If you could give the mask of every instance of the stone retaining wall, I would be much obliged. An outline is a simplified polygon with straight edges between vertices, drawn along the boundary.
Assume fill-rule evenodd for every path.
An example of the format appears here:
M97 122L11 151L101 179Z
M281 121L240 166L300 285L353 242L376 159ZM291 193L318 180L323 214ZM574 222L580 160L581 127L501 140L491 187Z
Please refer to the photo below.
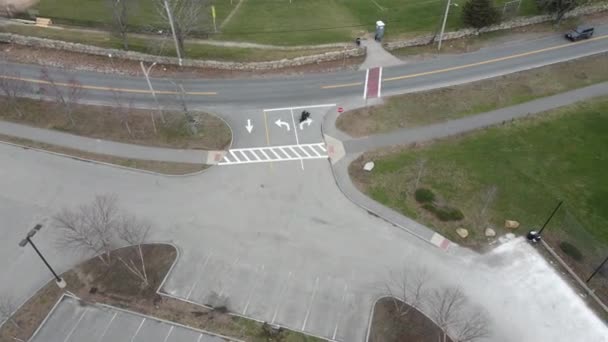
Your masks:
M522 17L500 23L500 24L490 26L479 29L469 28L451 32L444 33L443 40L449 40L463 38L469 36L478 35L479 33L490 32L521 27L551 21L555 17L551 15L541 15L530 17ZM407 47L425 45L434 42L437 37L433 34L421 36L405 40L389 42L383 44L386 50L392 50ZM598 5L579 7L565 14L564 18L576 17L600 12L608 10L608 3Z
M332 61L341 60L347 58L363 56L366 54L366 49L357 47L354 46L345 50L332 51L320 54L298 57L291 59L284 59L275 61L255 62L228 62L208 60L200 60L186 59L182 60L182 66L228 70L238 70L245 71L266 70L287 68ZM178 65L180 61L175 57L156 56L137 52L114 49L109 49L76 43L67 42L42 38L31 37L8 33L0 33L0 42L43 48L55 49L101 56L107 56L111 55L114 58L126 59L151 63Z

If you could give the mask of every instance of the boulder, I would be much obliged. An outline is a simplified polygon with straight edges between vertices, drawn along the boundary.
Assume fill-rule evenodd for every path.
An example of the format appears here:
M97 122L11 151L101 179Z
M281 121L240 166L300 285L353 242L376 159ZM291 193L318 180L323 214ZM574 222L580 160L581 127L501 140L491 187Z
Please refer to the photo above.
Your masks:
M505 228L510 229L515 229L519 228L520 224L518 221L510 220L505 220Z
M369 172L372 171L375 165L373 161L372 161L365 163L365 164L363 168L364 170Z
M495 230L489 227L485 229L485 233L484 231L486 237L492 237L496 236L496 234Z
M469 233L467 229L463 228L457 228L456 231L457 234L463 239L468 237Z

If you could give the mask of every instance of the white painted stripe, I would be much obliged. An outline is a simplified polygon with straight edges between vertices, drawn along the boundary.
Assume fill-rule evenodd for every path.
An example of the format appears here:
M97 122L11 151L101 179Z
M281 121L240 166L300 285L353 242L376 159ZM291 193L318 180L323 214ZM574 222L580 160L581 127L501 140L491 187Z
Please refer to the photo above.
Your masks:
M237 151L247 160L245 161L250 161L250 159L247 155L245 151L241 150Z
M305 147L304 146L300 146L300 150L305 153L307 157L311 157L311 155L307 152Z
M317 277L315 282L315 286L309 302L306 314L304 320L301 330L304 331L306 327L307 322L311 311L314 300L319 283L319 277Z
M117 315L117 312L115 312L111 319L108 323L98 341L102 341L105 336L105 335L109 329L112 323Z
M131 342L133 342L141 329L146 320L146 318L143 318L140 324L135 333L131 339Z
M297 158L301 158L300 154L294 149L295 148L290 146L289 149L295 154Z
M274 154L276 158L280 160L281 158L275 151L274 153L274 149L270 149L268 150Z
M378 79L378 92L377 97L380 98L381 96L382 77L382 73L383 69L384 68L380 67Z
M195 288L199 282L201 278L204 273L203 271L204 271L213 253L210 252L207 256L200 271L200 275L192 286L188 293L186 297L186 300L189 300L192 293Z
M338 316L334 330L332 337L332 340L335 340L338 330L339 326L341 322L343 313L342 312L344 309L344 305L346 297L348 287L347 283L345 283L342 297L340 306L341 308L338 314Z
M264 149L260 149L260 152L264 155L267 160L271 160L271 158L265 153Z
M292 272L290 271L280 294L279 295L279 300L275 308L274 314L272 319L271 324L275 324L274 323L278 314L278 312L280 308L281 300L283 297L285 292L286 292L289 285L289 282L291 278L292 274Z
M279 149L282 153L286 155L288 160L289 160L298 159L293 157L287 152L286 152L284 148L289 148L289 146L285 147L279 147Z
M317 156L321 156L321 154L319 154L319 152L312 146L308 146L309 149L313 151L316 155Z
M168 338L169 338L174 328L174 326L171 326L164 340L164 342L167 342Z
M249 153L254 156L256 160L262 160L255 152L255 150L251 149L253 150L246 151Z
M231 155L236 161L236 162L240 162L240 159L236 156L234 152L233 151L235 150L229 150L229 151Z
M366 74L364 86L364 90L363 97L365 100L367 97L367 90L369 74L369 69L367 69Z
M337 105L335 104L320 104L318 105L301 106L291 107L275 108L269 109L265 109L262 111L267 112L279 111L294 110L301 109L314 108L333 107Z
M223 157L223 161L224 160L228 163L229 163L233 162L229 159L227 154L226 153Z
M327 151L324 145L322 144L318 144L320 145L316 145L323 150L325 153Z
M197 338L197 342L201 342L203 335L204 334L200 334L198 340Z
M87 311L86 307L83 312L68 334L64 340L64 342L67 342L70 338L76 329L79 324L82 320Z

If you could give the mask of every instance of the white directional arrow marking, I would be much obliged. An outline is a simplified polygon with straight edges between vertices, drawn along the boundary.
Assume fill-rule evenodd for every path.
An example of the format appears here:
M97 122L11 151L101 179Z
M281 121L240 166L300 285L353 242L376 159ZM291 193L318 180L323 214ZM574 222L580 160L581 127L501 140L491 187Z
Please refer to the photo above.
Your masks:
M300 125L300 130L303 130L303 125L306 124L308 125L306 126L310 126L313 121L311 118L307 118L305 121L301 122L300 121L299 127Z
M280 127L284 125L287 129L287 131L290 131L290 127L289 123L281 121L279 118L275 123L278 127Z
M250 133L251 133L253 129L253 125L251 125L251 120L249 119L248 118L246 128L249 134Z

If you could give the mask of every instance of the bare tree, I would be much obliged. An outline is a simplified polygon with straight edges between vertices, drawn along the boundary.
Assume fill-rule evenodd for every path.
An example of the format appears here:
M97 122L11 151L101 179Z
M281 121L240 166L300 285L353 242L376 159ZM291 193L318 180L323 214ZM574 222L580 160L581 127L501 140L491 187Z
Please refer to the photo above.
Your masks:
M116 204L116 197L111 195L101 195L95 197L94 201L89 204L81 205L77 210L64 209L53 217L53 225L60 233L56 242L60 248L64 248L89 252L98 255L99 259L106 265L110 265L110 260L111 253L117 246L117 241L115 233L120 225L119 214Z
M423 175L427 161L427 159L418 159L417 161L417 165L418 171L417 176L414 187L414 192L418 188L419 182Z
M6 98L9 106L16 112L19 117L23 117L23 114L20 101L20 98L27 94L31 92L32 89L29 83L26 82L21 79L19 73L15 72L8 72L5 70L0 70L0 74L2 74L2 77L0 77L0 91Z
M488 208L494 201L496 197L497 193L497 185L492 185L484 190L481 195L482 199L482 206L479 213L478 220L477 224L481 226L486 224L486 212Z
M121 122L123 123L130 137L133 138L134 136L131 128L129 123L130 117L131 112L133 108L133 99L128 99L128 101L122 96L120 92L116 91L112 91L112 94L114 102L114 106L112 106L112 110L117 113L120 117ZM129 103L125 106L125 102Z
M429 301L430 306L431 316L442 331L442 335L440 341L445 342L450 339L455 342L470 342L485 337L489 336L488 325L488 321L483 311L468 305L466 298L460 289L455 287L435 290Z
M129 48L127 35L128 33L128 22L129 16L131 12L133 4L133 0L106 0L108 1L112 11L112 30L115 35L122 41L123 47L126 51Z
M41 68L41 79L44 83L42 89L45 95L47 95L54 99L63 109L72 126L74 126L75 122L73 114L74 108L83 95L83 88L79 81L70 76L66 83L59 83L54 80L46 68Z
M12 297L7 295L2 295L0 298L0 323L7 321L13 324L17 329L21 329L20 325L16 321L13 316L17 309L17 306L14 301Z
M426 294L425 286L428 279L428 273L424 270L419 270L412 272L404 271L400 276L392 276L392 281L390 285L387 285L387 292L389 296L393 298L393 302L396 313L401 317L406 316L412 311L420 308L422 301Z
M208 17L207 10L210 0L156 0L157 12L165 23L172 23L173 25L175 38L177 42L178 56L185 57L184 50L184 41L195 29L200 28L203 22L208 22Z
M123 214L120 220L117 232L120 239L130 245L137 247L137 251L139 262L139 267L131 257L119 257L120 261L127 269L130 272L140 280L145 287L149 286L145 261L142 249L142 244L146 242L150 227L149 223L138 219L131 215Z
M559 24L567 12L577 7L580 0L536 0L537 5L540 9L555 15L555 23Z
M186 96L187 94L182 84L180 83L172 82L176 89L176 99L181 110L184 115L190 134L194 135L198 134L198 127L195 119L192 114L191 114L187 105Z

